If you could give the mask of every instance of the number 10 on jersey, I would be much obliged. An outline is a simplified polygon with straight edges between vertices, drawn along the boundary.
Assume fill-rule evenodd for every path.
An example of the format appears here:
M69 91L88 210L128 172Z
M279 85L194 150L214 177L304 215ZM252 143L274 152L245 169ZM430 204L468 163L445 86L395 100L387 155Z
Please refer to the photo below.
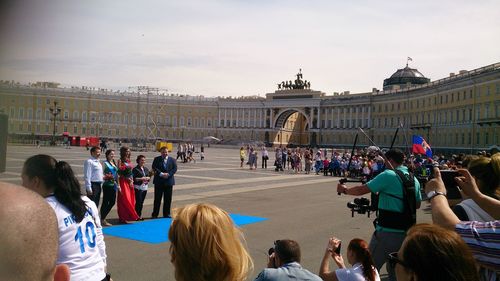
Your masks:
M96 238L95 228L94 224L90 221L85 224L85 235L87 242L87 247L94 248L96 245L95 237ZM85 252L85 244L83 239L83 235L82 230L80 225L77 230L77 232L75 236L75 241L79 242L81 254Z

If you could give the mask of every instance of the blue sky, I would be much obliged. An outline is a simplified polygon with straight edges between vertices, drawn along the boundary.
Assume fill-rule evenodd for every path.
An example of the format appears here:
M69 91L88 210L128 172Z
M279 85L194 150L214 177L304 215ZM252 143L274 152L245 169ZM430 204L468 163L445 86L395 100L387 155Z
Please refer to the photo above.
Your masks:
M301 67L305 78L311 82L311 88L331 94L336 91L368 92L374 87L381 89L383 80L405 65L407 56L414 58L410 64L432 80L443 78L462 69L470 70L500 61L500 1L279 1L275 0L237 1L143 1L121 0L112 1L22 0L16 1L10 0L0 5L0 79L26 82L43 81L54 81L69 85L125 89L130 86L144 85L165 88L174 93L211 96L263 95L276 89L276 83L292 79Z

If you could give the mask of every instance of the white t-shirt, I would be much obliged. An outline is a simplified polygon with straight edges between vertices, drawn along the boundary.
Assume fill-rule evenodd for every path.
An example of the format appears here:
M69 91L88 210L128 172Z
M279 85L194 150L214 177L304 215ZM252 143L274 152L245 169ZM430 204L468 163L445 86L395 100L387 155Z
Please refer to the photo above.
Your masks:
M364 281L366 280L363 274L363 268L361 264L360 263L356 263L351 268L337 269L335 272L336 276L339 281ZM374 267L375 273L376 271L375 281L380 281L380 278L377 270Z
M74 217L68 209L60 203L57 200L53 195L45 199L54 210L58 220L59 240L59 248L57 264L65 264L71 269L71 281L100 281L105 278L106 257L105 246L97 207L90 199L85 196L81 196L88 208L88 209L82 221L78 224Z

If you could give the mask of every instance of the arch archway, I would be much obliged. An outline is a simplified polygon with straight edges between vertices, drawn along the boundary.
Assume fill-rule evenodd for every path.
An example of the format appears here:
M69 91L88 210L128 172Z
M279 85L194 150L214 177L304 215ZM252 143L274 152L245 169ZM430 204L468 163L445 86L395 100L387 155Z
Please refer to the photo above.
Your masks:
M273 123L276 134L273 139L273 143L276 145L287 146L288 144L292 145L305 146L310 144L309 127L309 119L306 113L299 109L285 109L276 115L277 117Z

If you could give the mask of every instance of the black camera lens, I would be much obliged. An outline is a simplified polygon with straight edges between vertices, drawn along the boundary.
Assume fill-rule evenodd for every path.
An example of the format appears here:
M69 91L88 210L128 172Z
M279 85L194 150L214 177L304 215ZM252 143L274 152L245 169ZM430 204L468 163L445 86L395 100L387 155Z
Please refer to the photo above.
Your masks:
M362 197L360 198L356 198L354 199L354 203L360 205L365 206L370 204L370 203L369 199L365 198L366 197Z
M275 251L275 250L272 246L270 249L269 247L268 254L270 257Z

